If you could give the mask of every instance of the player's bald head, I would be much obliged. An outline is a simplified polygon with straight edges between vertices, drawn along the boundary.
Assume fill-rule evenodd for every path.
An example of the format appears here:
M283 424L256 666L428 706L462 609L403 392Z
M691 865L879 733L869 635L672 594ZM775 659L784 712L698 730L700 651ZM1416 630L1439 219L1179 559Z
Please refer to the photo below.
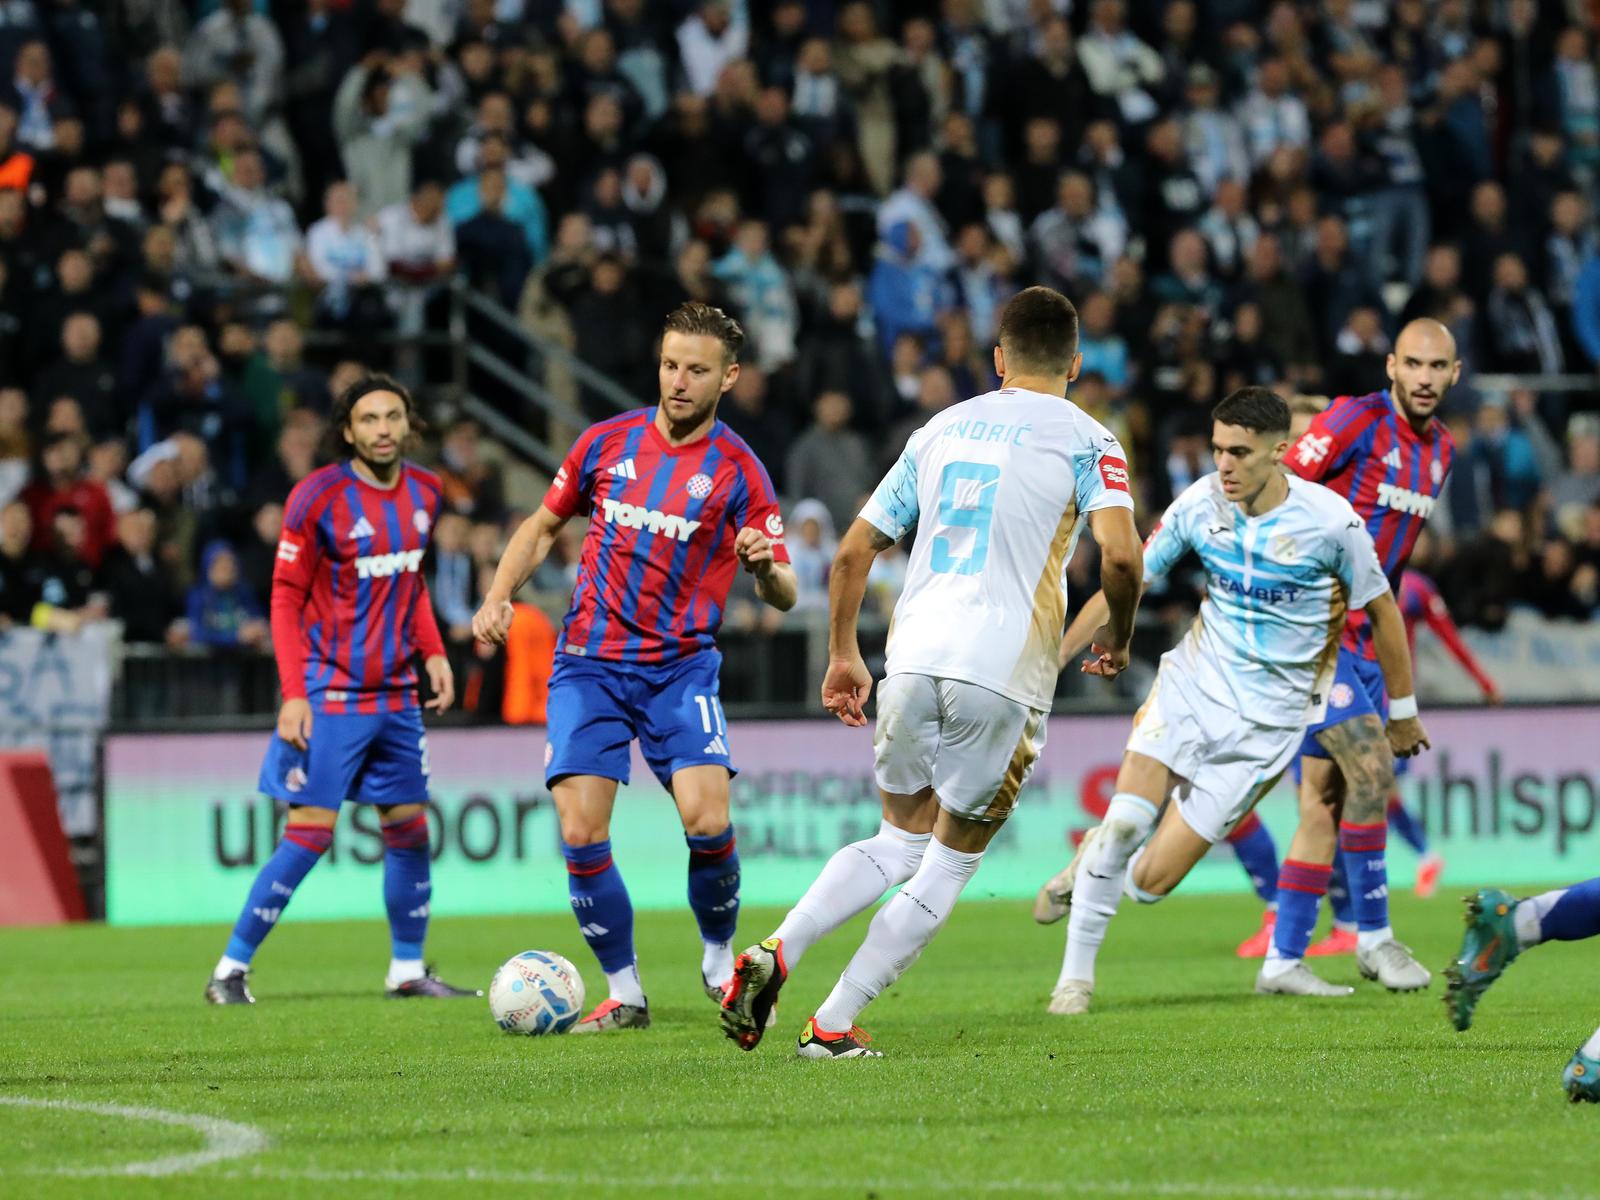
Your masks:
M1419 433L1425 429L1447 392L1459 379L1461 368L1454 337L1441 322L1427 317L1409 322L1401 331L1393 351L1388 357L1386 368L1391 384L1391 396L1402 414Z
M1454 362L1458 356L1455 338L1448 328L1438 320L1431 318L1417 318L1403 327L1396 342L1395 351L1397 357L1413 356L1423 360L1436 360L1441 358Z

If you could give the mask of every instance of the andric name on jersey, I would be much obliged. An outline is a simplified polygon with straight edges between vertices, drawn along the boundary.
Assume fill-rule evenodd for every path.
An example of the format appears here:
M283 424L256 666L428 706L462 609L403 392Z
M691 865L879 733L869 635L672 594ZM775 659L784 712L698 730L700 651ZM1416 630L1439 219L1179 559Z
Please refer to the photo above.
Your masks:
M1377 504L1399 512L1426 518L1430 516L1436 504L1434 497L1418 493L1412 490L1381 482L1378 486Z
M629 529L643 529L653 534L664 534L685 543L702 524L698 521L691 521L682 516L667 514L606 498L601 499L602 519Z

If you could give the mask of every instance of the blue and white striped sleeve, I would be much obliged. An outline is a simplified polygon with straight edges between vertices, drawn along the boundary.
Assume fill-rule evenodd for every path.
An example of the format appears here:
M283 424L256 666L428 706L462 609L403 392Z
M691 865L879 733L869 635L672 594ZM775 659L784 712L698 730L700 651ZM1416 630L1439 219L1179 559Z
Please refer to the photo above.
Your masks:
M901 455L877 487L859 515L894 541L898 541L917 524L920 513L916 454L922 440L922 431L918 430L909 439Z

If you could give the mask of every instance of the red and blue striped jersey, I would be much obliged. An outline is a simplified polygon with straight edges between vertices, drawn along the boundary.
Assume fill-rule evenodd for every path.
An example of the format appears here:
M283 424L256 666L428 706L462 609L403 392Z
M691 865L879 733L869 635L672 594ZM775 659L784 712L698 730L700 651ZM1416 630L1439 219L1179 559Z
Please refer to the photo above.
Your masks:
M1365 521L1393 593L1399 595L1401 578L1418 535L1433 510L1452 465L1455 451L1453 439L1443 423L1434 418L1424 433L1419 435L1396 409L1387 390L1358 397L1339 397L1317 417L1288 453L1287 466L1303 478L1320 482L1344 496ZM1342 645L1369 659L1377 658L1364 612L1354 609L1347 620Z
M308 698L319 711L341 714L400 711L418 704L413 654L420 649L426 657L445 653L421 568L443 493L439 477L408 462L402 463L397 485L384 489L359 476L348 461L319 468L295 486L288 497L271 588L273 641L284 698Z
M590 518L573 595L556 650L597 659L662 664L712 647L738 563L733 543L739 530L752 526L771 540L776 561L789 562L778 500L767 472L748 445L719 420L701 440L674 447L655 426L655 408L632 411L592 426L577 439L544 499L544 506L562 519L586 512Z

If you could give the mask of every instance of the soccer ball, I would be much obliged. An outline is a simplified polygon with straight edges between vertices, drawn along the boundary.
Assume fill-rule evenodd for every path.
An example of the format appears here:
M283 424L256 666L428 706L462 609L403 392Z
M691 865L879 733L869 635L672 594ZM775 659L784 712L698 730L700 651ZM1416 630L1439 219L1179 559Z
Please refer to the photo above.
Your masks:
M488 993L491 1015L502 1030L511 1033L535 1035L563 1033L578 1020L585 1001L584 983L575 966L561 955L545 951L529 951L514 956L500 967L493 978Z

